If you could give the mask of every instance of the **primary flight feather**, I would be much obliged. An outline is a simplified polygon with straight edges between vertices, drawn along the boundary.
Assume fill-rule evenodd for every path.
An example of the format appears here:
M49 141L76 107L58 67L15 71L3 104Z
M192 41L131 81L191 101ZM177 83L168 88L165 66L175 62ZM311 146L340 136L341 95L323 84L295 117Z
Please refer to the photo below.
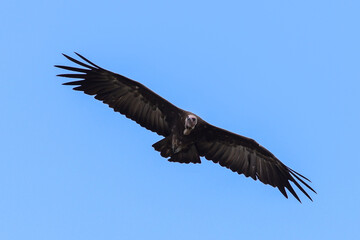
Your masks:
M68 82L63 85L73 85L75 90L91 95L95 95L95 98L108 105L116 111L135 121L142 126L165 137L153 145L154 149L171 162L188 163L201 163L200 157L204 157L238 173L278 188L283 195L287 198L286 188L299 202L301 200L289 182L293 184L312 201L310 196L300 184L316 193L309 185L310 180L285 165L270 152L252 139L222 129L209 124L195 114L181 109L175 106L140 83L102 68L76 53L84 62L75 59L64 54L65 57L83 68L56 65L56 67L71 71L76 73L59 74L58 76L77 79L77 81Z

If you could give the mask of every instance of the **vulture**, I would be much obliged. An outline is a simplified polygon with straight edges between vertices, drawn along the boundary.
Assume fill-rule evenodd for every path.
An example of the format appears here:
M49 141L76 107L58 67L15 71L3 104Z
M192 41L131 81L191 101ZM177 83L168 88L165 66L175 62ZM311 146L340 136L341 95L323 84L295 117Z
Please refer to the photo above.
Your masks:
M165 137L152 145L155 150L159 152L162 157L167 158L169 162L188 163L201 163L201 156L233 171L277 188L288 199L287 190L300 202L301 201L291 184L295 185L304 195L312 201L310 195L305 191L305 187L315 193L314 189L309 185L310 180L284 164L269 151L254 140L228 131L212 125L193 113L179 108L138 82L116 73L107 70L93 63L76 52L81 61L63 54L66 58L79 66L75 67L59 65L55 65L55 67L71 71L73 73L60 74L56 76L74 79L74 81L63 83L65 85L72 85L74 90L81 91L89 95L94 95L96 99L102 101L115 111L124 115L147 129Z

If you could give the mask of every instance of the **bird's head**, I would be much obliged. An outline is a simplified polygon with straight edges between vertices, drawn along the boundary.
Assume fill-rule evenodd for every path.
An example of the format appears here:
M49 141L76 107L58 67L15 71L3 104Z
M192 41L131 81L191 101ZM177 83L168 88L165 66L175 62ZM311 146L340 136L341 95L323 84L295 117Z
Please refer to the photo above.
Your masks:
M186 116L185 120L185 124L184 135L189 135L190 133L195 127L197 123L197 117L195 115L191 114L190 114Z

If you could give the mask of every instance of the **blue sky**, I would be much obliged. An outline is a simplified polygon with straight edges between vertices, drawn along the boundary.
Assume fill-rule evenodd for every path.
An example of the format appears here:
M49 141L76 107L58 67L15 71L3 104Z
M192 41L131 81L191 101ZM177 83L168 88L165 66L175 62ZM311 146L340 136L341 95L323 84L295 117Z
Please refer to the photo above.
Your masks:
M360 213L359 162L360 44L360 3L355 1L84 1L5 1L0 8L1 87L0 150L0 239L195 239L354 239L359 236ZM64 80L54 76L65 71L53 68L55 64L70 64L60 53L72 55L76 51L103 67L139 81L180 107L194 112L212 124L252 138L270 150L287 165L310 178L318 194L312 194L314 203L301 196L304 203L300 204L293 198L285 199L278 190L234 173L204 159L202 165L184 165L168 162L150 147L161 137L144 129L90 97L61 85Z

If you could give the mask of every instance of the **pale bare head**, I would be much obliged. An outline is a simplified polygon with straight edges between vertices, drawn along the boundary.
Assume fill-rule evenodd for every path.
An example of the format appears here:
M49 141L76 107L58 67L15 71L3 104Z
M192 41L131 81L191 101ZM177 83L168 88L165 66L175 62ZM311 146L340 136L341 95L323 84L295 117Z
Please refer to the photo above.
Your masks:
M190 133L195 127L197 123L197 117L195 115L191 114L189 114L185 119L185 126L184 135L186 135L190 134Z

